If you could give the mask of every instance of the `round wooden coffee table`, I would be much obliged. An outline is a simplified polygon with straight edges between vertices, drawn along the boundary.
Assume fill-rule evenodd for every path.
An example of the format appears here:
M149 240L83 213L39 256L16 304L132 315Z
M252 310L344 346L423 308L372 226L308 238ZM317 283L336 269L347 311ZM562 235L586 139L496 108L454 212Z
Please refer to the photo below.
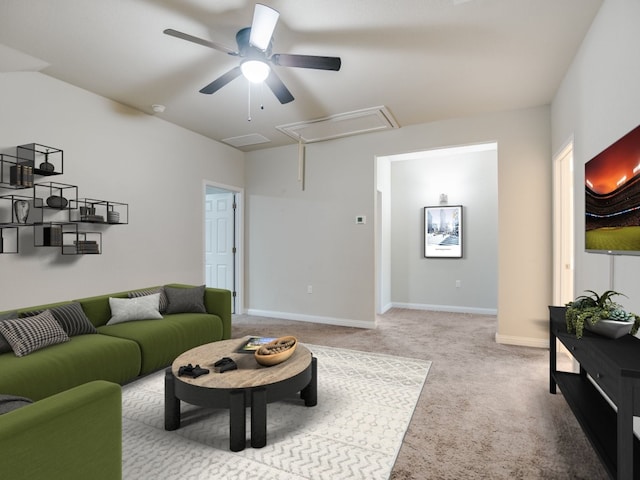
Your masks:
M267 433L266 428L267 404L292 396L300 392L300 398L304 400L305 406L311 407L317 405L317 360L305 346L298 344L293 355L283 363L269 367L260 366L255 359L253 353L240 353L236 351L246 342L249 337L206 344L187 351L176 358L171 367L167 368L165 376L165 430L177 430L180 426L180 401L199 406L215 408L228 408L230 412L230 451L240 451L245 448L246 440L245 420L247 407L251 407L251 447L260 448L266 445ZM210 373L196 378L178 375L180 367L187 364L197 365L210 370ZM214 363L224 357L233 358L239 369L218 373L214 373Z

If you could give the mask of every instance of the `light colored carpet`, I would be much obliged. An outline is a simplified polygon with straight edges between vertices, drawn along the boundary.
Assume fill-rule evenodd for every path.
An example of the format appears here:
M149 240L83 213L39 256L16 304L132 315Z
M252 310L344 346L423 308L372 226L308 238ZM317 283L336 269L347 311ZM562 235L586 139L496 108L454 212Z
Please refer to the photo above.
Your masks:
M248 448L241 452L230 452L228 410L206 409L182 404L183 419L181 428L173 432L164 431L164 372L159 372L123 387L123 480L179 480L232 479L289 480L388 479L431 365L431 361L305 344L318 359L318 406L307 408L299 398L268 404L267 446L261 449Z
M495 316L400 309L393 309L377 318L377 329L363 329L342 327L243 315L233 318L233 337L258 333L268 336L294 335L303 342L366 351L373 349L377 352L433 361L427 383L421 394L391 475L391 480L507 480L520 479L577 480L605 480L609 478L561 394L549 394L549 353L547 349L502 345L495 342L497 323Z

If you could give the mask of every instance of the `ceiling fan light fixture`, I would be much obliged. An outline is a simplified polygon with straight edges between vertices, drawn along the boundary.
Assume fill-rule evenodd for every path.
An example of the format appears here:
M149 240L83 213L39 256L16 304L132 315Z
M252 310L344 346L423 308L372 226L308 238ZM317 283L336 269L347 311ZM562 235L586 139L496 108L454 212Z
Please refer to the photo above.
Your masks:
M263 61L257 60L247 60L241 63L241 71L244 76L248 80L253 83L260 83L266 80L270 72L270 68L268 64Z

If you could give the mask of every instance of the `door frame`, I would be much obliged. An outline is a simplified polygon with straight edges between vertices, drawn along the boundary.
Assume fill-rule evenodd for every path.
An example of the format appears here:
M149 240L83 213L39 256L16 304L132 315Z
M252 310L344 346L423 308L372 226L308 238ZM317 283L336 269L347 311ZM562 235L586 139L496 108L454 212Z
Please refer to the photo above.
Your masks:
M207 187L211 187L228 191L236 196L236 205L234 226L235 230L234 234L236 251L235 256L235 281L234 289L236 293L235 300L235 309L234 314L241 314L245 313L244 300L244 189L240 187L223 184L214 181L204 180L202 188L202 198L201 202L202 208L202 275L203 283L206 283L206 207Z
M572 136L553 157L553 286L553 296L552 300L554 305L562 305L574 299L575 234L574 170L575 166L573 154L574 144Z

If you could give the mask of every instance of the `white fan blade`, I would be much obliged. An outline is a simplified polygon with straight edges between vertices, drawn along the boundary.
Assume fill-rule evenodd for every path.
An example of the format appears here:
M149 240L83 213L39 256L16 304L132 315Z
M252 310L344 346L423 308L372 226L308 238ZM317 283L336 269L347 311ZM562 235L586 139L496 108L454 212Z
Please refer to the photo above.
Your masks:
M251 45L263 51L267 49L271 40L272 35L279 17L279 12L269 7L262 4L256 4L254 13L249 42Z

